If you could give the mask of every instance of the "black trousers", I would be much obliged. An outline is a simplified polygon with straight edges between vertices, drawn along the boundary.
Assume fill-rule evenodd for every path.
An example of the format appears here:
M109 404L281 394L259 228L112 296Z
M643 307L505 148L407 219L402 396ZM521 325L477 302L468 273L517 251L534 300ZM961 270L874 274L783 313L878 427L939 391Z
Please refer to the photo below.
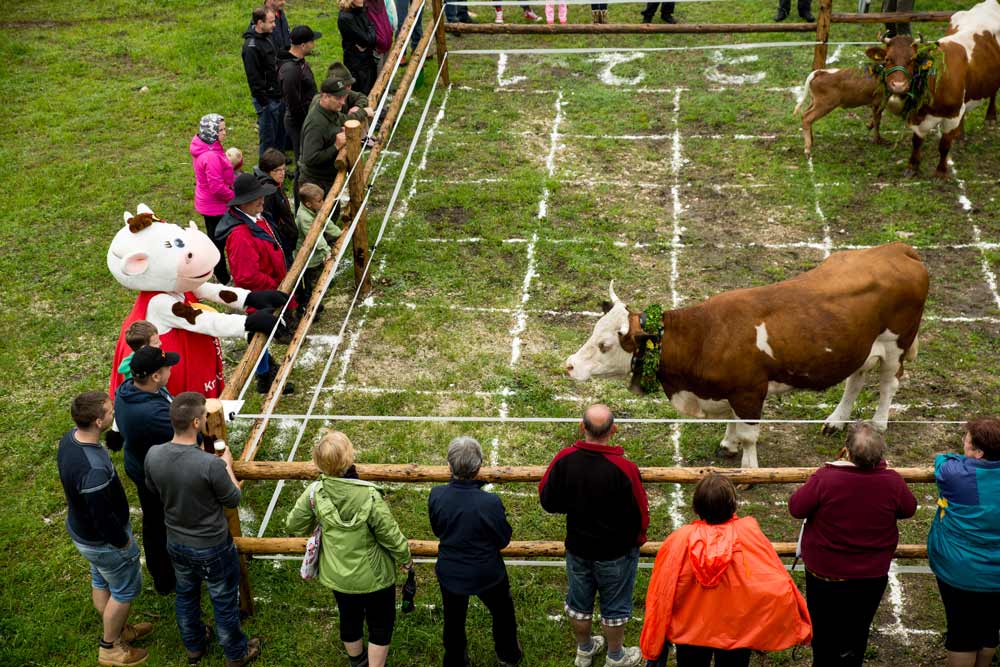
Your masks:
M225 243L218 241L215 237L216 226L223 216L219 215L213 216L203 215L207 234L220 253L220 258L214 269L214 274L217 280L221 284L227 284L230 280L230 275L227 268Z
M643 17L648 20L652 19L656 12L658 4L660 7L661 17L671 16L674 12L675 6L675 2L665 2L661 3L655 2L650 2L645 5L645 8L642 12Z
M521 660L522 652L517 639L517 624L508 580L505 576L500 583L477 595L490 612L492 620L492 630L495 652L500 660L510 663L516 663ZM450 592L441 585L444 617L443 641L444 645L444 667L464 667L466 663L466 651L467 645L466 624L469 596Z
M676 645L676 651L677 663L678 667L710 667L714 656L714 667L749 667L751 656L751 649L744 649L724 650L698 646L684 645Z
M366 623L368 627L368 642L387 647L391 642L395 618L395 586L391 585L383 589L368 593L352 594L334 591L340 618L340 638L345 644L363 639L363 630Z
M813 624L813 667L860 667L863 663L872 623L888 581L888 576L832 582L820 579L806 570L806 588L807 604Z
M138 479L129 472L129 477L136 486L142 514L142 545L146 560L146 565L153 579L155 590L161 594L169 594L175 590L176 582L173 564L166 546L167 541L163 506L158 494L149 490L145 483L144 476Z
M797 10L800 17L803 17L811 13L811 0L797 0ZM791 0L779 0L778 10L786 15L790 13L790 4Z
M914 10L914 0L883 0L882 8L882 12L909 12ZM898 35L911 35L911 30L910 23L886 23L887 35L890 37Z

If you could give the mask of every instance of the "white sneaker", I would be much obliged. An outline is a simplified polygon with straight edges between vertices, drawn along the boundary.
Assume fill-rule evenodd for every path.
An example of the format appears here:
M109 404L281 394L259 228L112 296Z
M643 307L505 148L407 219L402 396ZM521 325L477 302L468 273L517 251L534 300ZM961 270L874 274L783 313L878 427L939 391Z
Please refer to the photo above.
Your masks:
M576 652L575 667L591 667L594 656L604 649L606 642L603 636L598 635L591 637L592 647L590 651L582 651L578 645Z
M644 660L641 651L639 647L624 647L624 654L621 659L617 660L607 657L603 667L638 667L644 664Z
M494 22L497 24L504 24L503 12L502 8L495 10L495 17Z

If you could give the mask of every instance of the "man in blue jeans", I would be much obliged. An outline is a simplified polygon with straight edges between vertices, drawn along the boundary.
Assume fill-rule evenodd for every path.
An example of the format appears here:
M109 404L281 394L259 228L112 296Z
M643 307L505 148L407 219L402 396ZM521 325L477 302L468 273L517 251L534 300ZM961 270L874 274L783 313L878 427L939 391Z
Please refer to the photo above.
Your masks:
M260 653L260 638L247 639L240 626L239 595L240 567L237 553L223 509L238 507L241 495L232 467L232 458L228 448L218 457L204 451L198 444L198 437L207 417L204 396L195 392L184 392L174 398L170 411L174 434L172 441L149 449L145 462L146 485L159 495L163 504L167 531L167 549L172 559L176 576L176 614L181 636L191 665L197 662L207 653L210 631L201 620L201 585L204 580L212 602L219 644L223 647L227 667L240 667L253 661Z
M89 562L92 585L92 603L104 622L99 643L98 663L105 667L121 667L141 664L148 659L147 650L130 646L130 642L152 632L152 624L143 622L133 625L127 623L132 601L141 593L142 577L138 546L131 532L127 497L106 448L100 442L101 435L111 427L113 420L112 405L107 392L91 391L76 396L71 405L71 416L77 427L66 433L60 441L57 458L60 477L67 503L66 527L77 550Z
M591 667L594 656L607 645L605 667L635 667L644 663L639 647L624 647L624 628L631 616L633 590L638 564L639 547L645 542L649 520L647 499L637 466L625 458L623 449L607 444L617 430L611 410L605 405L596 404L587 408L580 426L584 439L560 451L549 465L539 485L540 502L545 512L567 514L565 540L568 589L565 605L577 643L575 667ZM594 602L599 593L604 636L591 636Z
M275 28L275 12L264 7L258 7L252 11L251 27L243 34L244 40L242 51L242 58L254 108L258 116L259 150L260 157L267 148L285 149L286 142L284 124L285 107L277 74L277 50L270 36Z

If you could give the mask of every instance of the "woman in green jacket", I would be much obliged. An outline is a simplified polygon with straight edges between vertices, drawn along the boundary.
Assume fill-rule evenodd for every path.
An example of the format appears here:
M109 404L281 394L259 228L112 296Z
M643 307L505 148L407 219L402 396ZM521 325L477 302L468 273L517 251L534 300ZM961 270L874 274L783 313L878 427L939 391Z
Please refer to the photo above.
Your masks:
M312 450L313 461L321 472L320 479L304 491L286 518L286 527L293 533L311 533L318 520L323 528L318 570L318 581L333 590L338 606L340 618L340 635L349 657L351 667L383 667L386 661L395 618L395 587L397 566L407 572L413 565L408 544L376 485L359 479L354 471L354 452L352 443L343 432L333 431L324 435ZM369 644L366 657L362 639L365 620L368 626Z

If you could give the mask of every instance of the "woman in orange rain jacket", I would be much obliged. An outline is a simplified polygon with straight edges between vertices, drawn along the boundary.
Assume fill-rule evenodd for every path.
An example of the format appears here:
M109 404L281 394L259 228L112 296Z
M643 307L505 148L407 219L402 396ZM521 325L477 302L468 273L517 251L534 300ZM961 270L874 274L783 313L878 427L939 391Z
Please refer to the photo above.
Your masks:
M708 667L714 654L716 667L747 667L753 650L774 651L809 643L812 632L806 603L772 546L753 517L736 518L737 501L735 489L729 480L717 474L710 474L701 480L694 491L693 508L701 519L678 529L667 538L658 553L646 597L646 612L640 642L643 655L648 660L656 662L672 643L677 645L677 667Z

